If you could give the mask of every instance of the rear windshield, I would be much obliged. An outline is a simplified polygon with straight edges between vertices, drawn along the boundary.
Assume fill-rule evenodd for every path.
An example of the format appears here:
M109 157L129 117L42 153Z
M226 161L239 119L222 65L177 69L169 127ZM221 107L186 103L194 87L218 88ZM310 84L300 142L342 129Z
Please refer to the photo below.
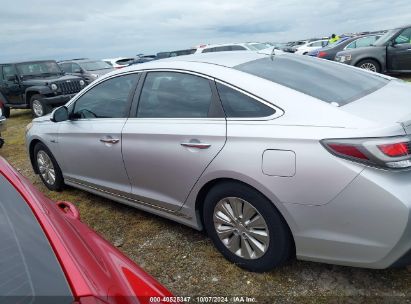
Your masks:
M73 298L67 282L61 268L45 235L30 208L21 196L1 174L0 175L0 269L0 303L73 303Z
M235 69L263 78L319 99L326 102L341 106L351 102L375 91L387 84L388 80L361 70L328 61L315 58L310 58L306 56L288 55L284 54L255 60L234 67Z

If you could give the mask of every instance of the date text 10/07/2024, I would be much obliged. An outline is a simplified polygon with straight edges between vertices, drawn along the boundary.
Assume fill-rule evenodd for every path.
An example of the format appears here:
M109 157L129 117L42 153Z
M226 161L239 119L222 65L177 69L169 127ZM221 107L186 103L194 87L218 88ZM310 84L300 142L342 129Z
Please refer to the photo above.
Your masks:
M182 297L176 296L178 297L150 297L149 302L153 304L158 303L215 303L255 303L257 302L256 298L252 297L242 296L232 296L228 297L224 296L222 297L216 296L218 297L204 296L187 297L181 296Z

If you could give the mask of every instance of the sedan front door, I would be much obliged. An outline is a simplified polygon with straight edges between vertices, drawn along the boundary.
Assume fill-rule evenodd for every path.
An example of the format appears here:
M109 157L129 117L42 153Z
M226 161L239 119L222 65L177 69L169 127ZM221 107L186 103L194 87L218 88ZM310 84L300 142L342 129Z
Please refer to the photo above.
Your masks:
M128 74L108 79L94 86L78 98L69 107L71 120L59 123L58 147L62 156L62 171L66 181L116 194L130 192L131 188L124 166L121 150L122 141L121 132L127 120L133 93L139 76L138 74Z
M192 74L177 72L148 72L141 91L135 118L130 118L124 127L122 136L123 144L123 156L126 169L132 185L132 192L133 198L147 204L170 210L177 210L182 206L194 185L206 168L223 147L226 140L226 122L221 105L217 97L217 93L211 80Z

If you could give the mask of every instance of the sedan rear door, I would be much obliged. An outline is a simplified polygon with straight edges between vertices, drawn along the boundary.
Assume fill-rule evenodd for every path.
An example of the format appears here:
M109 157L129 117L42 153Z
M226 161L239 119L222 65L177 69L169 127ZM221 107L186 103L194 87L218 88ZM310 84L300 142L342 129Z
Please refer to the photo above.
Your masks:
M122 133L124 163L132 186L132 195L134 199L149 205L170 210L178 210L186 199L192 188L203 172L224 146L226 139L226 121L214 84L211 79L191 73L167 71L154 71L146 73L139 98L135 99L135 118L130 118L127 122Z

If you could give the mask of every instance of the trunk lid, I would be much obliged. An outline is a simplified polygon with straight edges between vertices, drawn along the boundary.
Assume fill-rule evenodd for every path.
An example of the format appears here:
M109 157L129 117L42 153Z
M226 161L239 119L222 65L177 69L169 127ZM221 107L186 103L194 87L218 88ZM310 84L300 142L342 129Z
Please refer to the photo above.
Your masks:
M405 82L397 80L392 80L382 88L362 98L348 104L340 108L342 110L348 113L362 118L371 121L376 124L389 124L396 123L400 124L406 133L411 134L411 85Z

